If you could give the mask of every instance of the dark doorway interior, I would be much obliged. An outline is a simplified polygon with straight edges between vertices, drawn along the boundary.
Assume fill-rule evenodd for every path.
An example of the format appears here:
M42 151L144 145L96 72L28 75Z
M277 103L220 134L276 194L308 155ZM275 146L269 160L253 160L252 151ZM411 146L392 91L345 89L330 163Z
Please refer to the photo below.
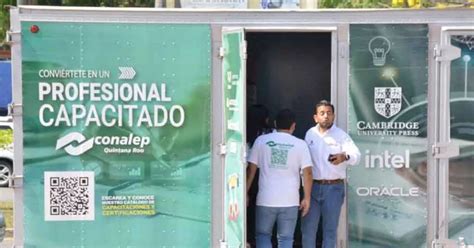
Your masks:
M313 116L314 104L323 99L330 100L331 60L331 33L246 33L246 39L248 44L247 71L247 107L256 104L262 104L268 108L272 117L277 111L283 108L288 108L295 112L297 118L296 137L303 138L308 128L314 125Z
M293 32L289 33L277 32L260 32L258 33L246 33L247 47L247 105L249 109L255 104L264 105L268 109L271 122L273 124L273 117L280 109L288 108L295 112L297 125L294 135L302 139L309 128L314 126L313 115L315 104L323 99L330 100L331 66L331 33L323 33L317 32L307 33ZM257 178L252 186L249 196L249 204L247 220L247 238L250 245L255 248L255 213L254 209L258 182ZM295 232L295 247L301 247L301 236L299 223ZM255 113L248 114L247 128L255 123L248 119ZM248 138L256 136L247 134ZM254 140L248 140L251 144Z

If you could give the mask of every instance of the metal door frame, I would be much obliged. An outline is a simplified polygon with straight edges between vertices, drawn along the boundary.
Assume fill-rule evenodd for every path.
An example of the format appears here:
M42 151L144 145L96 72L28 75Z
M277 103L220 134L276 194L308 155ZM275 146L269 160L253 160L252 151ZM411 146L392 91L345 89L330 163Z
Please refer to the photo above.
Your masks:
M263 26L248 24L228 25L230 24L211 25L212 31L213 63L213 100L213 109L218 110L219 114L213 116L213 125L223 127L223 110L222 101L223 95L222 88L221 61L219 58L219 48L222 43L221 37L224 29L232 28L244 28L244 33L253 32L259 32L303 33L322 32L331 33L331 76L330 89L331 93L330 100L337 110L336 113L336 124L342 129L347 130L349 117L348 116L349 59L349 23L328 25L286 25L282 23ZM213 247L219 247L222 243L219 242L226 236L223 232L224 214L222 207L224 204L224 183L223 179L224 169L220 166L214 166L218 163L213 163L213 194L214 198L213 203L213 229L212 234L214 238L212 242ZM347 247L348 237L347 205L345 200L341 210L338 231L338 236L337 247ZM223 129L219 130L214 129L213 133L217 139L213 139L214 141L219 140L223 143ZM213 154L214 161L222 163L224 159ZM212 146L218 146L218 142Z
M429 68L429 73L430 77L428 91L428 140L429 144L427 153L428 161L428 171L427 186L428 202L427 247L458 247L457 240L449 240L448 232L449 224L449 213L448 209L449 195L449 159L459 155L459 147L451 142L450 127L450 77L451 61L459 57L461 53L459 49L451 45L451 35L474 34L474 26L452 25L430 25L430 53Z
M14 137L14 172L10 180L10 186L13 187L14 193L14 203L13 207L14 211L13 223L14 229L14 240L13 247L23 247L24 243L24 209L23 198L24 194L23 181L23 119L22 106L23 102L22 93L23 88L22 81L22 64L21 27L20 14L19 9L15 8L10 10L11 20L11 26L7 33L10 37L12 58L12 78L13 100L10 109L13 117L14 125L13 135Z

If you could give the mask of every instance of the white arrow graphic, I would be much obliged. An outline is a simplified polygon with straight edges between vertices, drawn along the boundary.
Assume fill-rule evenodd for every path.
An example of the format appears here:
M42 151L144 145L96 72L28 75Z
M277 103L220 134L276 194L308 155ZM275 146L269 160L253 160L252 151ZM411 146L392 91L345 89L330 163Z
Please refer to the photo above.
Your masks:
M127 79L129 80L134 78L136 74L136 71L132 68L134 67L118 67L119 71L120 69L121 76L120 74L119 79Z

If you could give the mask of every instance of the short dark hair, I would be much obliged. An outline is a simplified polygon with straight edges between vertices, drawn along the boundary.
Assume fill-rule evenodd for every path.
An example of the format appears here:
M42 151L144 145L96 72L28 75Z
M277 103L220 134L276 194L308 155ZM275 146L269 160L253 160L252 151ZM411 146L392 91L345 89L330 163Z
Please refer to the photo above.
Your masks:
M328 106L332 108L333 113L335 112L334 109L334 107L329 101L325 100L321 100L320 102L316 104L316 106L314 110L316 112L313 114L317 114L317 109L322 106Z
M294 122L295 124L295 115L291 110L287 109L282 109L284 110L280 110L277 115L275 120L277 129L290 129L291 126Z

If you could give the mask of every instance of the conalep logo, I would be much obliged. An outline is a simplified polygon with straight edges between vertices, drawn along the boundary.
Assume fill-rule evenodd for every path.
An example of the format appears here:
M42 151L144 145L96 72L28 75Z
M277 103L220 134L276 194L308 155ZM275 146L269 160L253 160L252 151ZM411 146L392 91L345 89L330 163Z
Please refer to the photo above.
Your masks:
M56 149L57 150L64 148L65 151L69 154L73 156L77 156L82 154L89 150L93 147L94 139L94 138L88 139L90 140L84 141L87 139L80 133L76 132L72 132L61 138L57 140ZM77 146L73 146L74 141L80 144Z
M69 155L76 156L83 154L89 150L93 148L94 145L106 145L129 146L138 146L142 148L150 144L150 137L146 137L136 136L132 133L127 136L96 136L86 140L86 137L82 134L78 132L72 132L57 140L56 149L57 150L64 148L64 149ZM78 143L78 146L73 144Z

